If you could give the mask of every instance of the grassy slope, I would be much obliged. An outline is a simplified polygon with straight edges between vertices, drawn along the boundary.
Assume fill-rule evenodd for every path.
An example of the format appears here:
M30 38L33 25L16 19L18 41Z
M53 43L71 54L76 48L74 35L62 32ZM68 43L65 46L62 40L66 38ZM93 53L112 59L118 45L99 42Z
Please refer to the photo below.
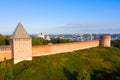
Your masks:
M114 48L107 48L98 47L89 49L81 50L65 53L53 55L46 56L36 57L33 58L33 61L24 61L19 63L15 65L12 64L12 61L5 61L0 64L0 80L10 78L8 79L12 78L12 80L50 80L91 80L120 80L120 59L120 49Z

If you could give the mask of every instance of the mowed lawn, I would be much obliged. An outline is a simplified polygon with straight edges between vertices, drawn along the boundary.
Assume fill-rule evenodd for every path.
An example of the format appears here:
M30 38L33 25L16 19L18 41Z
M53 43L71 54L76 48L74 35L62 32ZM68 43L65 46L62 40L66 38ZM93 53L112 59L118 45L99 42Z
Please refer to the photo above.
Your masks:
M52 55L42 56L37 57L33 57L33 60L31 61L23 61L19 63L14 65L11 60L6 61L6 60L0 63L0 80L120 80L120 49L111 47L111 48L96 47L96 48L85 49L83 50L79 50L71 52L64 53Z

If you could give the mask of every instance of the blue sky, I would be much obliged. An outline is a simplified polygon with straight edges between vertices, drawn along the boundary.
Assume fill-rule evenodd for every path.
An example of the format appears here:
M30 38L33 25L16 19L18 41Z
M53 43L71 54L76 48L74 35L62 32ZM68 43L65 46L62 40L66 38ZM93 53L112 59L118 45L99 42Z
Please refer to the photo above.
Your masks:
M19 22L21 22L27 31L31 34L37 34L42 32L45 33L60 33L58 34L65 33L120 33L120 0L0 0L0 33L5 34L12 34L12 33Z

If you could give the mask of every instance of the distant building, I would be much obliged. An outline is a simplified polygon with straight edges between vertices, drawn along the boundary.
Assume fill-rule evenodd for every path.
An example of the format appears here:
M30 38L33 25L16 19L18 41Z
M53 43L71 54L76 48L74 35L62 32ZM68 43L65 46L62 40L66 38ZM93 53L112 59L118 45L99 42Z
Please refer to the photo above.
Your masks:
M36 36L44 39L45 39L45 35L42 33L41 33Z
M90 40L93 40L94 38L94 37L91 33L90 35Z
M45 40L51 40L49 36L47 34L45 37Z

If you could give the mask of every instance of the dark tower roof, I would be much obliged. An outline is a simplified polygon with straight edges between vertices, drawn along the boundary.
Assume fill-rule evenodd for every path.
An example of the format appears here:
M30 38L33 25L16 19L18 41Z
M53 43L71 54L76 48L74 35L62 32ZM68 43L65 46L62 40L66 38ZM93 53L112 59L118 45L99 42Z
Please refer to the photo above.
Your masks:
M30 38L29 34L28 34L21 23L18 23L18 24L11 37L11 39L16 39L17 37L17 39Z

